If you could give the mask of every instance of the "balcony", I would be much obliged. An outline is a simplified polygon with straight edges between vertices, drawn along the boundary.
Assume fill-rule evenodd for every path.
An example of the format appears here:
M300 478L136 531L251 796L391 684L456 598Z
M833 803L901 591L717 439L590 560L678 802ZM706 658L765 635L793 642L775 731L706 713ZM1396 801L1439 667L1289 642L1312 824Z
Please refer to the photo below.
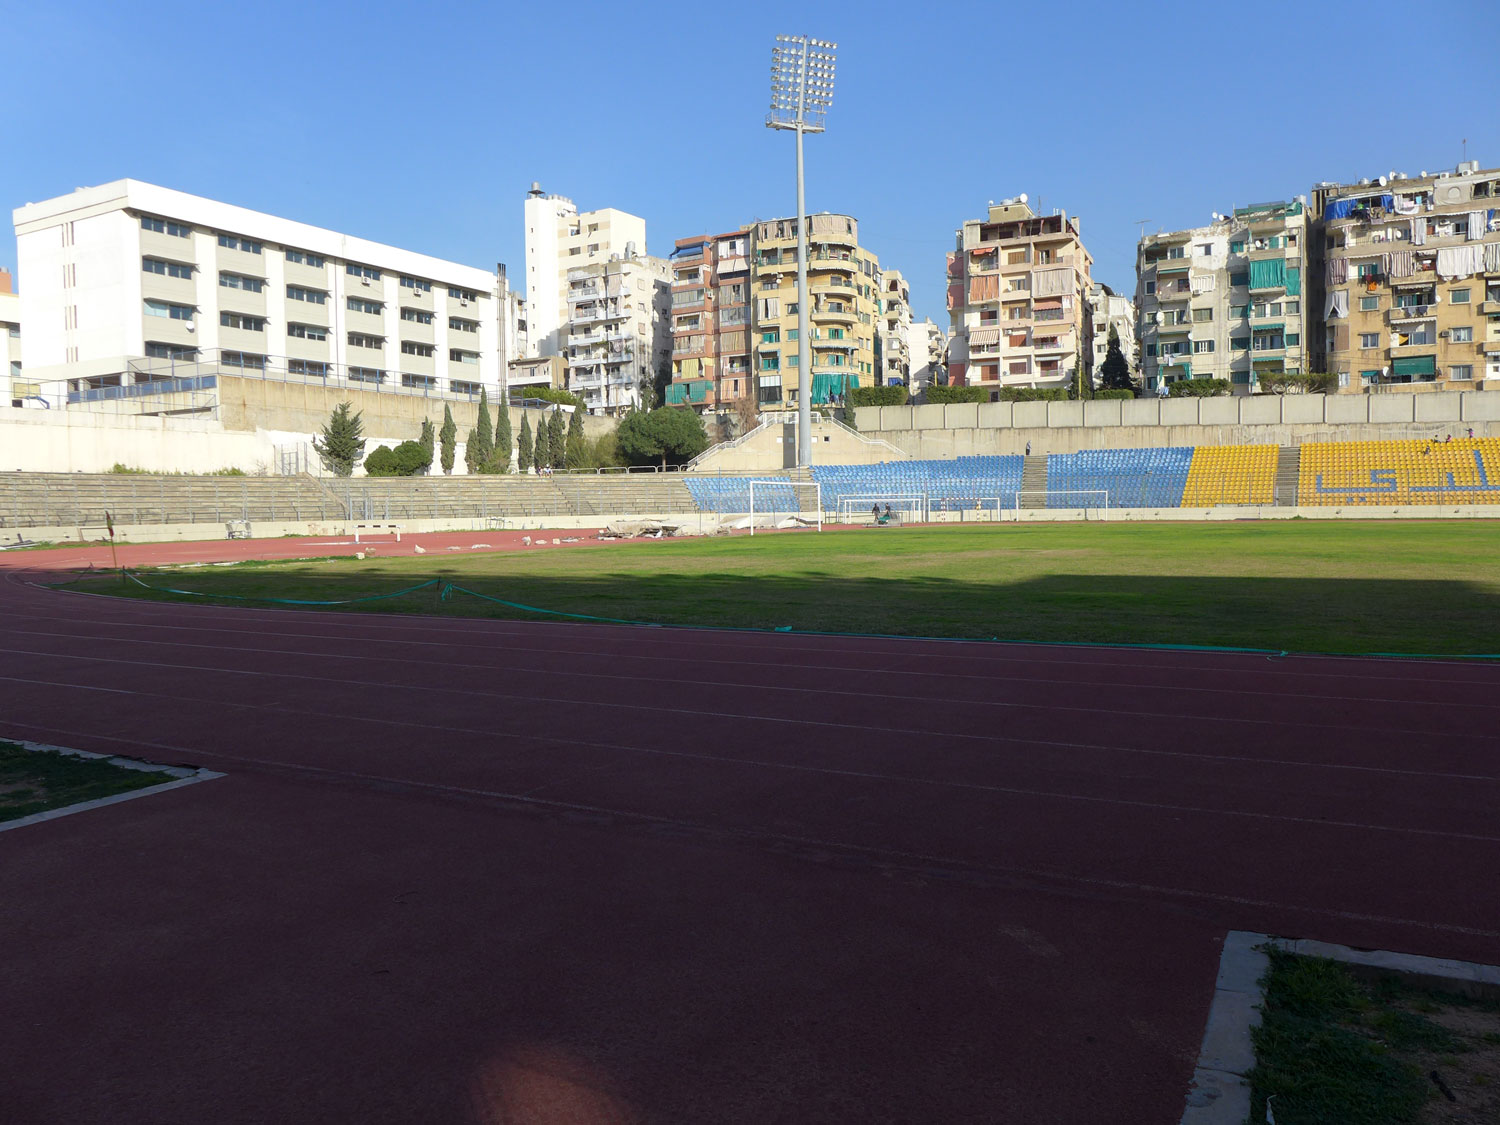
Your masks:
M826 320L852 324L857 322L858 314L853 310L832 310L818 309L811 314L814 322Z
M1422 319L1430 319L1436 315L1437 305L1424 305L1398 306L1387 309L1387 320L1392 323Z
M1488 316L1500 316L1500 300L1494 299L1484 301L1480 305L1480 314Z
M606 336L601 332L595 332L584 335L574 335L569 337L567 342L569 346L578 347L586 347L604 342Z

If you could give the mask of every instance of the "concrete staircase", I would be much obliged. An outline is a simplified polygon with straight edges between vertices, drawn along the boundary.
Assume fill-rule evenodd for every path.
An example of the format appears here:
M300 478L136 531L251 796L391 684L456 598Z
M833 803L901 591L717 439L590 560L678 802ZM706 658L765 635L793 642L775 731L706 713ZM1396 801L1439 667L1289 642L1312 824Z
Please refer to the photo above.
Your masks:
M1294 506L1297 502L1298 482L1300 471L1300 446L1280 446L1278 452L1277 469L1274 483L1273 502L1276 506Z
M1021 489L1022 493L1020 507L1028 509L1042 509L1046 507L1047 469L1047 455L1031 455L1024 458Z

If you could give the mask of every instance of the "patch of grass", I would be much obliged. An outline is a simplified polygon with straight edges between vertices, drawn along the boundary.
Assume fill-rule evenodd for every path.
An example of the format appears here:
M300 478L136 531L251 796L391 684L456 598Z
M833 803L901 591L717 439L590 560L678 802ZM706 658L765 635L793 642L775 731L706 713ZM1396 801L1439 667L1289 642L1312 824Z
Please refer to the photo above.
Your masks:
M1463 654L1495 651L1500 627L1500 522L1436 521L1280 521L1186 524L1029 524L838 531L617 544L602 548L414 556L410 546L381 545L373 559L280 562L255 568L214 568L166 583L211 594L335 601L389 592L436 577L505 600L572 613L653 623L1087 643L1219 645L1293 651ZM534 616L468 597L442 602L428 592L350 609L508 618ZM164 596L95 578L81 580L78 587L150 598Z
M165 774L125 769L101 759L81 758L48 751L30 751L13 743L0 741L0 821L7 821L78 803L164 783L172 779Z

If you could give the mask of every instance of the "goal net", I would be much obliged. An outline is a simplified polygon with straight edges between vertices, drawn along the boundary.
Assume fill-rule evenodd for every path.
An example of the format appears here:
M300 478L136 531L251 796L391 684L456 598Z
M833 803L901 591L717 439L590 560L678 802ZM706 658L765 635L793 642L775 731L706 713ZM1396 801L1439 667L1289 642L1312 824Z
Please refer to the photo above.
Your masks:
M815 482L796 482L772 479L768 480L753 480L749 482L749 526L752 536L757 528L808 527L822 531L822 498L820 485Z
M919 523L927 521L927 496L909 494L898 496L875 495L857 496L843 496L839 498L837 516L841 524L875 523L883 521L906 523Z

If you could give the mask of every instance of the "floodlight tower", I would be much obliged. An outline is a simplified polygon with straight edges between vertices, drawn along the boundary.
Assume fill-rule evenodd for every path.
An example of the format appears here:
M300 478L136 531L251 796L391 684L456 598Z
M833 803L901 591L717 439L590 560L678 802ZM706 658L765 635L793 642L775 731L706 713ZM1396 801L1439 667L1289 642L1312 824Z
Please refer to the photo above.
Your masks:
M837 43L807 37L778 35L773 50L770 111L764 123L770 128L796 131L798 345L798 465L804 467L812 465L810 410L811 384L811 352L809 334L809 300L807 282L807 239L804 179L803 134L824 132L824 116L832 104Z

